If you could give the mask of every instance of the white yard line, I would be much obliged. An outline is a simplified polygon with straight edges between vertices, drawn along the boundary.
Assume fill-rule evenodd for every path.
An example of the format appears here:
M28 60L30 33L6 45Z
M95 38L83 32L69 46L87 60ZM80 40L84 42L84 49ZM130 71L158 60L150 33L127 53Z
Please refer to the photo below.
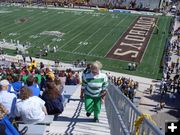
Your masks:
M7 30L6 29L10 30L16 28L14 27L10 29L9 28L10 26L14 26L16 24L13 23L9 25L4 26L6 27L1 26L3 31L3 29ZM17 17L19 18L23 15L19 16ZM39 15L37 17L41 14L40 12ZM36 20L39 19L38 17ZM32 15L33 15L33 14L32 13ZM30 14L30 16L31 16L31 15ZM35 16L35 18L36 18L36 17ZM14 18L14 20L15 20L15 19Z
M70 25L76 21L79 20L85 16L86 15L82 15L82 16L78 18L73 20L74 21L70 21L72 22L62 27L61 29L66 27ZM64 34L67 34L71 32L72 31L78 27L73 27L73 29L72 29L66 33ZM90 18L89 17L89 19L90 19ZM88 19L87 18L87 20L88 20Z
M72 52L73 51L60 50L60 52L71 53L69 54L80 55L84 55L98 58L104 58L104 57L96 55L90 55L86 53Z
M75 19L69 23L63 26L63 27L61 27L62 30L64 28L70 25L76 21L81 19L81 18L84 17L85 15L82 15L81 17ZM53 42L52 40L48 45L51 45ZM70 30L71 31L78 27L74 27L74 29ZM69 31L66 33L65 34L69 33ZM58 26L59 24L55 25ZM41 42L43 41L41 40ZM87 21L87 20L86 20ZM79 27L79 26L78 26Z
M130 25L128 27L121 35L118 39L109 50L104 57L108 56L107 55L117 43L121 38L124 34L129 28L136 20L138 17L137 17L133 20L135 21L132 21Z
M21 29L14 32L19 33L25 30L30 28L34 25L40 22L36 21L33 21L36 23L32 23L31 25L28 25L28 27L23 28L25 29ZM24 36L24 34L21 34L21 35L15 38L13 38L13 40L18 39ZM4 37L7 38L11 36L6 36L8 37ZM48 16L46 15L48 14L44 15L42 16ZM35 19L38 20L40 18ZM47 17L46 20L48 19Z
M90 26L87 26L84 30L80 32L75 36L72 38L70 39L72 40L70 40L61 46L60 49L61 49L69 43L78 37L79 37L79 35L83 33L85 29L86 30L89 29L91 25L88 25ZM93 25L102 20L103 18L103 17L97 21L96 22L92 24ZM87 22L86 20L85 22Z
M112 33L111 32L115 29L113 29L108 33L107 33L105 37L97 44L96 45L96 46L95 46L90 50L88 54L89 54L93 51L95 50L93 49L97 49L96 48L99 44L105 40L107 36L110 36L108 35ZM119 22L115 27L115 28L125 20L128 16L127 16Z
M140 62L141 63L143 59L148 47L152 37L156 28L154 26L154 28L150 36L150 38L147 44L142 56ZM157 25L159 21L159 20L159 17L156 23Z
M82 42L86 42L87 41L92 37L99 31L104 27L101 27L98 29L92 34L84 41ZM78 48L82 46L81 44L75 48L72 52L75 52ZM103 25L103 26L109 23L110 22L106 23ZM111 20L110 19L110 21L111 21Z
M69 23L61 28L61 29L66 27L78 20L81 20L79 19L83 17L81 15L81 17L72 21L70 22L72 23ZM73 29L72 29L66 33L64 34L67 34L79 27L81 26L79 25L75 26L77 27L73 27ZM83 22L83 25L86 21L87 23L91 18L87 19L85 19L87 20ZM48 44L50 45L54 42L52 41ZM85 16L84 14L83 16ZM61 47L60 46L60 48L61 48Z
M155 64L154 65L156 65L157 64L157 61L160 54L161 48L160 46L158 51L159 53L158 52L157 56L155 60ZM160 44L161 46L163 39L162 41L163 37L162 39L161 37ZM155 67L157 66L154 66L153 73L153 75L155 71ZM163 27L163 31L162 32L164 31L166 27ZM164 26L168 25L166 24L167 25L162 25ZM161 36L164 37L164 36L165 35Z

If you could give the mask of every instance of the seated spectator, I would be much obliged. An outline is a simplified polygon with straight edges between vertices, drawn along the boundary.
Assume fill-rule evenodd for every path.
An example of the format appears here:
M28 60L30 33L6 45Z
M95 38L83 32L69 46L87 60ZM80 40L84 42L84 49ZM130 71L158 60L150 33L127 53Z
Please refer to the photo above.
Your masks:
M55 78L54 71L53 73L52 69L46 68L46 74L47 80L53 80L53 82Z
M26 81L27 83L28 88L32 91L34 97L35 96L39 96L40 94L40 89L35 86L34 83L34 77L33 76L29 76Z
M42 77L40 73L40 70L36 69L35 72L35 78L36 76L38 80L38 84L40 84L42 79Z
M45 105L47 109L48 114L58 114L62 113L64 109L62 101L62 97L59 91L56 87L55 83L53 82L47 82L47 87L45 91L42 96L42 98L45 102Z
M16 95L12 93L10 93L8 92L9 82L7 80L3 80L1 81L0 82L0 88L1 86L0 91L0 104L1 102L4 106L9 112L10 114L11 111L12 103L14 99L15 97L16 99Z
M43 62L40 62L40 69L44 68L44 66Z
M36 77L34 77L34 85L36 88L40 88L38 82L38 78Z
M13 77L14 82L11 84L15 91L18 92L19 92L20 88L25 85L24 84L21 80L20 82L21 78L19 75L17 75Z
M61 82L61 79L59 77L55 77L55 80L54 81L57 89L59 90L60 94L64 93L63 92L63 87L64 87Z
M69 85L77 85L77 83L76 79L73 75L73 71L69 71L68 74L66 81L66 83L64 84Z
M21 73L23 76L22 75L22 80L26 85L26 81L29 75L30 74L28 70L24 69L24 73L21 72Z
M36 96L35 95L34 97L32 92L28 87L24 86L23 86L20 91L20 98L21 100L17 102L14 114L16 115L14 116L20 117L24 123L32 124L35 123L43 121L45 117L45 114L47 114L45 106L44 107L45 102L40 98Z
M45 74L43 70L40 71L41 77L40 90L43 90L44 92L46 85L46 78Z
M1 121L4 117L4 116L8 114L8 110L4 107L4 105L0 103L0 119ZM1 132L0 131L0 133L1 133Z
M66 74L64 70L62 71L60 71L59 75L60 81L61 79L61 83L64 87L66 80Z
M32 67L35 68L37 67L37 63L34 59L31 64Z

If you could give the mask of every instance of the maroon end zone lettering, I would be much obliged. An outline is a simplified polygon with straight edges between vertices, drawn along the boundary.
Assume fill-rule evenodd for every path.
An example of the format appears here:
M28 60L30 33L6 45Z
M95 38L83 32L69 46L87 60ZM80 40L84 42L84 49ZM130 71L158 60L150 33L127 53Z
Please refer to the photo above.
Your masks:
M144 52L149 40L150 40L150 36L153 31L154 25L156 21L157 20L153 17L147 16L140 16L142 17L138 17L135 21L129 28L122 36L114 46L108 53L105 57L115 59L122 60L136 62L140 63L141 60Z

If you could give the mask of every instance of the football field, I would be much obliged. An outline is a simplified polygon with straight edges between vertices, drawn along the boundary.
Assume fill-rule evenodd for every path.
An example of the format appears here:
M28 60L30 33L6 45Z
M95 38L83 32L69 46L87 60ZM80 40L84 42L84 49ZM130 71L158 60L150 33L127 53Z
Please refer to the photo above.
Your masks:
M156 16L154 17L159 30L158 34L155 32L157 28L151 29L151 33L149 33L146 45L141 53L141 57L138 62L134 57L134 61L135 61L139 63L136 71L128 71L127 66L128 62L133 60L129 59L119 58L113 58L108 56L108 54L112 49L113 47L117 46L118 41L125 36L126 32L131 29L130 28L137 20L141 16L136 14L124 13L115 13L91 11L79 11L63 10L45 9L31 8L9 7L0 7L0 40L4 39L8 42L16 41L18 40L20 44L28 44L31 46L28 50L31 55L35 56L37 52L41 49L49 47L51 50L55 45L57 48L57 53L48 53L48 56L43 56L43 58L52 60L59 59L65 62L72 62L78 59L80 60L85 59L88 61L100 60L103 63L104 69L114 71L130 74L142 76L152 78L158 78L161 73L159 73L160 69L160 64L163 53L166 40L169 34L168 34L171 18L172 17L160 16Z

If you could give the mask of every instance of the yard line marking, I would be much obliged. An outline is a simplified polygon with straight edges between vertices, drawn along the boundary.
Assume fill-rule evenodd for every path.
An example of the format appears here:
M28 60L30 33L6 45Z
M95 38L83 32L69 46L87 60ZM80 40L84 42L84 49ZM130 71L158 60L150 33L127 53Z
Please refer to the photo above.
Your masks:
M100 43L104 41L105 38L106 40L106 38L110 33L111 35L111 32L115 29L113 29L108 33L107 33L105 37L97 44L95 45L97 46L95 46L90 50L88 54L89 54L93 51L95 50L93 49L97 49L96 48ZM119 22L115 27L115 28L125 20L128 16L127 16Z
M6 27L1 26L3 31L4 28L5 30L12 25L13 26L14 24L15 23L11 23L10 25L5 24L4 26ZM22 13L19 17L19 14L17 17L13 18L15 20L18 16L18 18L22 16ZM7 30L9 30L16 28L14 27L10 29ZM31 17L33 14L30 14ZM40 12L40 14L41 14L41 13Z
M101 27L99 28L92 34L83 42L86 42L87 41L92 37L99 31L104 27ZM75 52L78 48L79 50L79 47L83 46L81 44L75 48L72 52ZM111 18L110 21L109 20L107 24L107 22L102 26L104 26L109 23L111 20L112 22Z
M61 28L61 29L66 27L70 25L76 21L81 19L86 15L82 15L81 17L75 19L69 23L65 25L62 27ZM52 40L48 45L50 45L54 42ZM45 40L46 39L44 39L40 41L40 43ZM56 24L58 25L52 26L54 27L59 25L61 24ZM68 17L68 19L66 21L70 19ZM69 31L66 33L65 33L66 35ZM76 28L75 26L74 28Z
M77 19L76 19L72 21L71 22L71 23L67 24L67 26L61 28L64 28L68 26L78 20L80 20L80 18L85 17L87 16L85 14L83 15ZM77 27L74 27L74 29L72 29L66 33L66 34L72 31Z
M40 14L44 14L42 12L39 12L38 14L35 15L35 18L37 18ZM33 12L27 15L26 15L31 17L34 14ZM16 19L16 18L20 18L22 16L22 14L19 16L19 13L18 16L15 18ZM13 23L11 25L8 25L8 27L15 24ZM38 16L37 15L38 15ZM37 16L37 17L36 16ZM37 20L37 19L36 19ZM14 28L14 27L13 28Z
M80 32L70 40L60 47L61 50L64 46L65 46L70 42L74 40L76 38L81 34L84 32L84 31L82 31ZM85 32L88 28L89 29L90 26L95 24L103 19L105 16L103 17L94 23L89 25L89 26L85 28L85 29Z
M86 53L82 53L69 51L63 50L61 48L60 52L71 53L69 54L79 55L83 55L84 57L84 55L98 58L104 58L104 57L96 55L89 55Z
M136 17L127 28L120 36L118 39L117 41L116 39L116 41L106 54L104 57L106 57L106 56L112 49L120 39L129 28L136 20L138 17Z
M34 25L40 22L37 21L32 21L36 23L32 23L31 25L28 25L28 27L24 27L24 28L17 31L16 30L17 33L21 32L30 28ZM13 38L13 40L17 39L25 35L21 34L22 35L15 38ZM37 18L34 20L38 20L39 19L38 15ZM13 29L9 29L12 30L16 27L11 28ZM8 37L4 37L7 38L11 36L6 36ZM49 18L44 19L47 20ZM42 15L45 16L47 15Z
M79 26L75 27L73 29L69 30L72 31L81 26L77 25ZM84 23L89 21L91 18L87 19L85 22L81 23L84 24ZM48 45L50 45L54 42L52 40ZM69 26L71 24L68 23L67 25ZM74 22L76 19L71 22L75 23ZM68 32L64 34L66 34L70 32L68 31ZM83 16L85 16L84 14ZM80 18L82 18L81 16ZM78 18L78 20L79 20L79 19ZM62 28L63 28L63 27L62 26Z
M156 65L158 58L160 53L158 53L156 58L155 61L155 65ZM163 35L160 41L160 45L161 45L163 40L162 40L164 37L164 35ZM155 70L155 66L154 66L153 73L154 75ZM158 52L162 51L161 50L161 46L160 48L159 46L160 50L159 48ZM164 31L166 27L163 27L163 31L162 32ZM166 25L162 25L165 26L167 26L167 22Z
M154 32L156 28L154 27L148 42L145 49L142 57L141 56L140 64L141 62L142 61L148 47ZM158 19L156 24L158 24L159 18Z
M23 32L24 30L28 30L32 28L33 28L33 26L38 24L40 22L36 21L38 22L33 23L30 25L28 26L30 27L25 27L25 28L20 30L20 32ZM23 33L19 34L21 35L13 39L19 39L24 36L27 36L29 33L32 33L32 30L31 32L27 32L28 34L24 34L26 33L25 31L23 35ZM48 20L48 18L47 18L43 21ZM42 27L41 26L41 28L42 28ZM34 33L33 32L33 34L34 34Z

